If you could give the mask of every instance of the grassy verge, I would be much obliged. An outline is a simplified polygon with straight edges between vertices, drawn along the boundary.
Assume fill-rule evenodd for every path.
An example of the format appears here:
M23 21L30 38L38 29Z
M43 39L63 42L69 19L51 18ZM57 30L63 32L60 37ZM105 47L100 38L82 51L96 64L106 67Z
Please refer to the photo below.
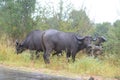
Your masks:
M1 42L0 47L0 64L13 66L16 67L22 67L31 68L31 69L33 68L37 70L42 71L44 69L46 69L42 72L49 73L51 72L48 70L53 70L55 73L60 72L62 74L66 74L66 73L78 75L78 76L81 75L94 75L106 77L119 77L120 75L120 59L116 59L115 55L110 55L109 57L105 57L100 59L101 58L97 59L93 59L92 57L88 57L84 55L81 54L83 53L78 53L76 60L76 62L74 63L70 62L69 64L67 61L64 53L64 56L56 57L58 56L55 56L50 58L51 62L49 65L44 64L43 58L42 56L42 52L39 59L37 60L30 61L32 60L30 60L30 56L29 51L26 51L21 54L17 55L16 53L15 55L15 48L12 46L5 44L5 42Z

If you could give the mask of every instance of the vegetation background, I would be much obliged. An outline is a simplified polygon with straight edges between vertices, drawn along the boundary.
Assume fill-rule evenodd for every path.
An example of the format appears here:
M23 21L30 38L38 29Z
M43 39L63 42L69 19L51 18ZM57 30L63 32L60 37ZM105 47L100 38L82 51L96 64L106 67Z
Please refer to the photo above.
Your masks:
M117 20L113 23L112 24L108 22L100 23L95 23L91 21L86 13L85 9L83 6L80 10L76 10L72 7L72 3L71 3L67 0L59 0L59 5L55 7L57 7L57 11L56 11L54 6L50 3L42 4L35 1L37 0L0 0L0 64L2 64L14 66L21 66L33 68L33 67L37 69L44 68L52 70L67 72L72 73L79 75L98 75L106 77L120 77L120 50L119 52L120 46L120 20ZM28 54L29 52L28 51L24 52L20 55L16 55L15 52L15 40L17 39L21 41L22 41L29 32L36 29L42 30L46 30L52 28L63 31L68 32L73 32L82 35L91 35L95 37L96 36L104 36L108 39L106 43L104 43L104 53L105 55L97 59L93 59L92 57L87 57L83 52L79 52L77 55L77 61L74 63L67 63L65 58L65 54L64 56L59 58L59 60L57 56L51 58L51 64L46 66L43 61L42 54L44 53L41 53L41 55L40 59L33 62L29 59L30 54Z

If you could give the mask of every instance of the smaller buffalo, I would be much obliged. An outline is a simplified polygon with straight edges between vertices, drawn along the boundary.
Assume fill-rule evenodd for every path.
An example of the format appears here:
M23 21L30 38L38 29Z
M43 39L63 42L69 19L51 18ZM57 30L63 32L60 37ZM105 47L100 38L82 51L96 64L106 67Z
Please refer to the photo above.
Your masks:
M41 40L40 42L42 34L43 31L37 30L33 30L35 31L30 32L24 40L20 43L16 40L16 50L17 54L21 53L25 50L27 49L32 50L36 50L36 58L40 57L39 56L38 52L43 51L42 47L41 46ZM31 59L33 59L33 55L32 53Z
M100 36L94 39L95 42L91 47L87 48L87 54L90 56L94 56L95 58L99 55L102 55L103 53L103 48L102 43L106 42L106 38L102 36Z
M66 53L67 60L71 55L74 63L75 60L75 57L78 51L79 51L90 46L91 46L92 37L90 36L86 36L82 37L75 34L76 33L64 32L53 29L48 29L50 30L46 30L42 35L41 41L44 53L43 57L46 64L49 63L50 63L49 58L52 51L57 51L55 52L60 53L64 50Z
M102 43L106 42L108 40L103 36L99 36L94 39L96 47L97 46L102 46Z
M87 48L87 53L89 56L93 56L95 59L98 55L102 55L103 51L103 50L102 46L98 46L92 45L91 47Z

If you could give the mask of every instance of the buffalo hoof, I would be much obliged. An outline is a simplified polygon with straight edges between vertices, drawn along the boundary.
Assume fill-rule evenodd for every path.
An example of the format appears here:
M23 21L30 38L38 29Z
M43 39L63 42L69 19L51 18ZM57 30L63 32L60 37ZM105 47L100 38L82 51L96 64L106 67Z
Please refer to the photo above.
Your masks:
M37 54L36 59L39 59L40 56L38 55Z
M95 80L93 79L95 78L91 77L87 80Z
M44 64L50 64L50 61L46 61L47 60L43 61L46 63Z

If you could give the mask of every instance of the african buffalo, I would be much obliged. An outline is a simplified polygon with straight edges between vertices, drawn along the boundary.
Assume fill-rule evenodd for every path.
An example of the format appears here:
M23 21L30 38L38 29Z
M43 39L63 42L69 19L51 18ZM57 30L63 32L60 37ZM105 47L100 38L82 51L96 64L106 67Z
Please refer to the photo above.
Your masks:
M53 50L57 52L58 53L62 52L63 49L66 53L66 57L68 58L72 55L73 62L75 61L75 57L77 52L89 46L90 46L92 38L91 36L87 36L81 37L75 34L76 33L64 32L52 29L48 29L50 30L46 30L43 34L41 39L42 45L44 52L43 56L45 63L50 63L49 58L51 51L53 51Z
M27 49L32 50L36 50L36 58L40 57L39 56L38 52L43 51L42 47L41 46L41 40L40 42L42 34L43 31L37 30L33 30L35 31L30 32L24 40L20 43L17 41L16 42L16 50L17 54L21 53L25 50ZM33 53L31 57L32 59L33 57Z
M95 43L91 46L88 48L87 49L87 54L90 56L94 56L95 58L99 55L102 55L103 51L103 48L102 43L106 41L106 38L102 36L99 36L95 38L94 41Z

